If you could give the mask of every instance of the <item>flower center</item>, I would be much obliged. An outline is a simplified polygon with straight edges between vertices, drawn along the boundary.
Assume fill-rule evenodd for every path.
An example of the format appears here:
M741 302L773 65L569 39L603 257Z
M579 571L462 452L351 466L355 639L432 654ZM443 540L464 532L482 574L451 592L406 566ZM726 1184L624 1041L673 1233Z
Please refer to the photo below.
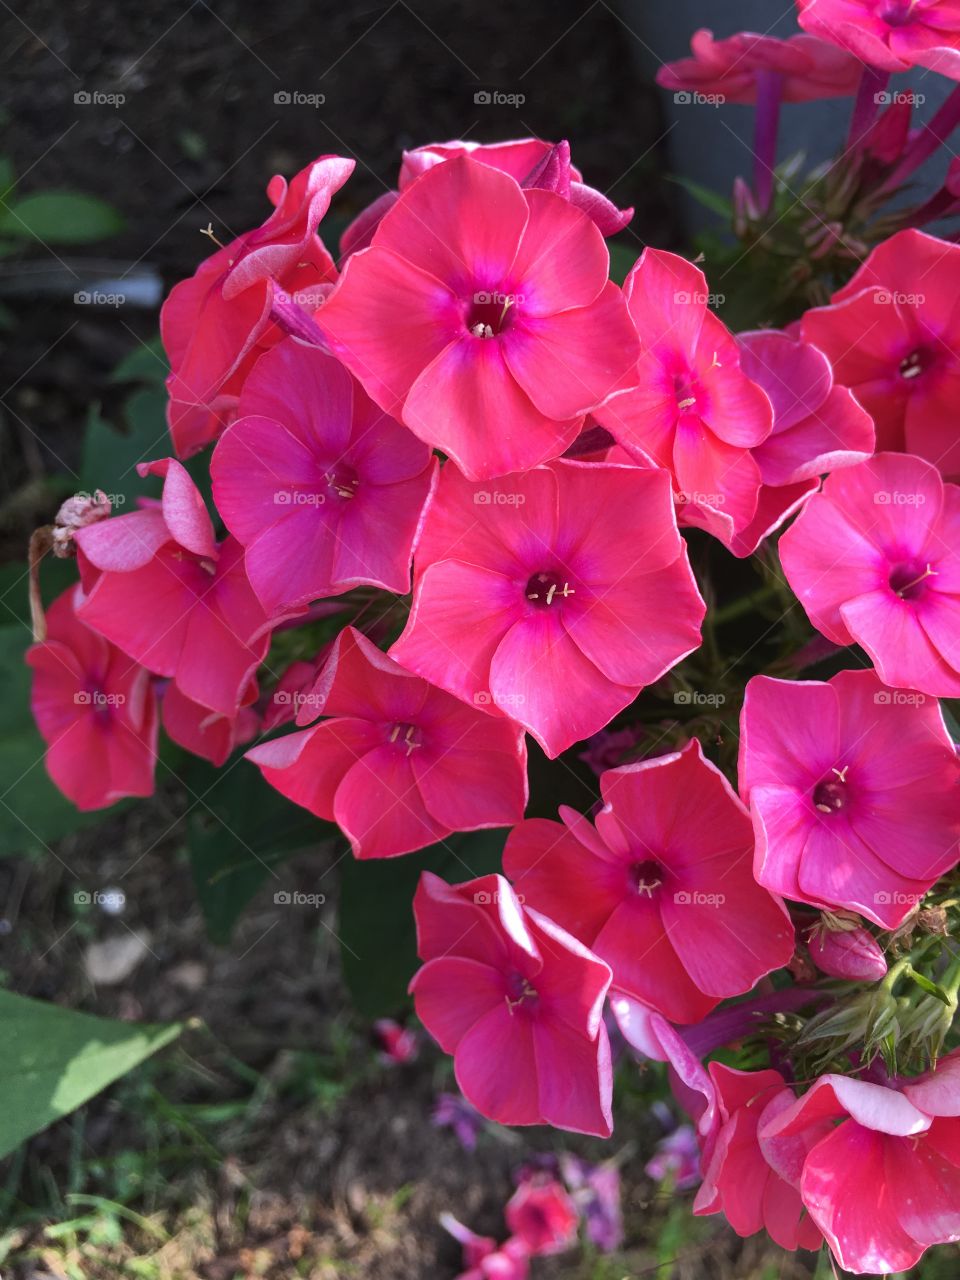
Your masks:
M827 814L834 813L846 807L849 801L848 789L846 783L849 766L845 766L839 770L835 768L831 769L830 774L819 782L813 791L813 802L818 811Z
M520 973L514 972L507 978L507 989L505 1000L509 1011L512 1015L520 1009L524 1008L531 1013L535 1011L539 1004L539 995L535 987Z
M468 330L472 336L483 339L496 337L509 327L518 301L516 295L495 291L491 292L481 291L474 294L468 307L465 322Z
M693 411L697 403L697 388L692 375L688 370L674 375L674 391L678 410L683 413Z
M547 608L562 599L575 594L574 588L558 573L554 571L541 571L531 576L525 588L525 598L538 608Z
M359 477L354 469L342 463L335 463L325 469L324 477L331 493L336 497L346 500L355 496L359 482Z
M926 589L924 585L928 579L937 575L929 563L911 561L896 565L891 571L889 578L889 586L899 598L909 601L917 600L923 595Z
M631 865L629 872L629 882L637 896L653 898L656 892L663 884L664 874L661 866L655 859L647 859Z
M885 0L879 7L879 17L890 26L898 27L908 24L911 20L911 11L915 0Z
M390 730L388 740L399 748L405 749L405 753L409 757L413 751L423 745L423 736L421 730L415 725L404 723L395 723Z
M902 359L899 366L899 375L906 380L912 380L919 377L930 368L934 361L933 353L928 348L917 348Z

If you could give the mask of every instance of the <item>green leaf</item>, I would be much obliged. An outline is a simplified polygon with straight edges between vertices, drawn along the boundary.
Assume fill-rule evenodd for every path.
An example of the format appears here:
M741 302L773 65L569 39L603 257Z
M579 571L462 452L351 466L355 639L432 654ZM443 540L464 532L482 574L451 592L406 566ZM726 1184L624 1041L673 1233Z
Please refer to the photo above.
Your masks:
M674 174L669 174L668 180L678 185L704 207L721 217L727 219L732 217L733 210L731 201L720 194L688 178Z
M248 761L240 761L219 771L197 761L185 774L190 795L203 798L191 811L188 827L188 850L193 877L210 938L220 945L227 944L238 917L265 882L273 878L277 892L284 886L275 869L294 852L314 848L337 833L335 826L320 821L279 794Z
M0 1089L5 1103L0 1111L0 1158L6 1156L28 1138L75 1109L180 1035L182 1025L139 1025L102 1019L0 990L0 1022L4 1033L0 1041Z
M20 240L35 239L54 244L82 244L106 239L124 228L123 219L113 207L98 198L81 193L50 191L0 202L0 235Z
M407 986L418 965L412 901L422 871L431 870L449 882L461 882L501 870L506 828L455 835L429 849L397 858L359 861L348 856L341 864L339 928L343 974L359 1012L370 1018L394 1013L405 1004Z
M142 479L136 471L136 463L166 456L170 451L164 415L165 398L161 390L144 388L131 395L124 408L124 418L128 429L124 434L101 417L96 406L90 406L80 469L80 489L89 492L99 489L107 494L114 506L114 514L122 514L133 509L137 496L159 496L161 483L157 477Z
M907 975L916 986L948 1007L952 1004L950 998L942 988L927 977L908 966L906 971Z
M27 625L0 626L0 686L4 691L3 715L0 719L0 856L38 854L49 843L81 827L103 819L103 812L81 814L55 787L47 775L44 764L45 745L34 724L29 705L31 674L24 661L24 653L32 638Z
M170 370L160 337L158 335L148 343L139 345L118 363L108 378L111 383L119 383L139 381L162 384Z
M614 240L607 243L610 255L610 277L617 285L622 285L626 277L637 261L643 247Z

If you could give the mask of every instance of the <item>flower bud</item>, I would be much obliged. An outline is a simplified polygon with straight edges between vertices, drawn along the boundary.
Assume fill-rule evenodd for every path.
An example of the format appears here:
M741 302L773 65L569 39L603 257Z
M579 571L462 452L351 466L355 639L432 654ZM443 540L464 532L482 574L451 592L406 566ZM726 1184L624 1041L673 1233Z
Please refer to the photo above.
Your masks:
M850 980L877 981L887 973L887 963L882 949L870 933L863 926L832 928L825 921L811 930L807 938L807 943L811 958L820 970L829 976Z

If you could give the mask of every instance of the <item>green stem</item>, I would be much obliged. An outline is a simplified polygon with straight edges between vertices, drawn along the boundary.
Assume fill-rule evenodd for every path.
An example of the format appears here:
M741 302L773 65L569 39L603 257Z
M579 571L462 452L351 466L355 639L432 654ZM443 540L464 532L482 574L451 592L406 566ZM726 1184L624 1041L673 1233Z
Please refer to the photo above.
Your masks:
M713 612L712 619L714 626L721 626L752 611L757 606L776 599L779 593L777 586L767 585Z

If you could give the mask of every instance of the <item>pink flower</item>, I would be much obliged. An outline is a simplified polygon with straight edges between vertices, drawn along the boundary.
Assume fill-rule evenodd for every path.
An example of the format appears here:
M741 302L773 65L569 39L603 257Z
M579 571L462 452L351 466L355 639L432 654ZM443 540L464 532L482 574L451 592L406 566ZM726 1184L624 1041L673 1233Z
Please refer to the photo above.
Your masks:
M712 1061L707 1068L717 1095L719 1126L708 1158L704 1159L704 1179L694 1201L693 1213L703 1215L722 1211L737 1234L745 1238L765 1228L774 1241L787 1250L819 1248L823 1238L817 1224L809 1217L797 1185L804 1156L822 1128L777 1144L766 1144L759 1135L760 1125L772 1120L793 1104L794 1095L776 1070L742 1071Z
M47 611L47 638L27 649L26 660L33 670L31 710L46 745L45 765L53 782L81 811L106 807L127 796L147 796L153 793L157 740L156 698L149 672L80 621L74 610L80 590L77 586L61 594Z
M691 38L691 57L664 64L657 73L657 83L670 90L692 90L704 94L716 94L729 103L756 103L758 74L768 72L781 77L781 99L786 102L804 102L819 99L853 95L857 90L862 70L861 62L849 53L839 51L833 44L800 33L784 40L751 32L741 32L727 39L715 40L710 29L698 29Z
M759 1127L759 1143L769 1153L790 1153L790 1169L811 1220L821 1230L841 1267L857 1273L905 1272L914 1266L930 1245L960 1240L960 1056L956 1051L940 1061L935 1071L891 1087L832 1074L823 1076L800 1099L763 1113ZM800 1143L808 1148L801 1161Z
M872 420L847 387L835 385L829 360L817 348L772 329L738 335L742 371L766 392L773 406L774 418L772 434L752 451L763 481L758 496L757 509L750 523L726 542L735 555L748 556L819 488L821 474L863 461L873 453L875 438Z
M452 887L425 871L414 901L419 955L425 962L411 982L417 1014L444 1051L453 1054L456 1078L463 1095L488 1118L509 1125L543 1124L606 1137L612 1132L611 1104L612 1070L602 1007L611 979L609 967L548 918L523 906L503 876L491 875Z
M339 285L324 306L320 322L330 345L384 411L401 419L420 439L443 450L469 477L482 479L526 468L559 456L575 439L585 414L604 401L633 366L637 345L619 288L608 281L609 256L603 238L592 220L554 192L523 188L508 175L465 156L436 165L409 186L381 221L370 247L350 257Z
M835 43L869 65L895 72L919 66L939 72L953 79L960 79L960 7L955 0L797 0L799 24L807 31Z
M668 475L660 470L560 461L484 486L468 482L451 466L444 466L436 495L428 511L416 560L417 581L408 626L390 652L400 663L474 705L512 718L528 729L551 757L605 726L636 694L698 646L704 609L674 520Z
M256 710L250 705L241 706L233 717L222 715L186 697L172 681L164 691L161 707L163 728L167 735L180 746L220 767L238 746L248 741L257 734L260 722ZM251 702L256 696L256 684L252 681L247 697Z
M314 300L314 309L322 299L322 286L336 278L332 260L316 234L332 196L351 174L355 162L335 156L322 156L297 174L289 184L279 175L272 178L266 193L276 208L264 224L234 240L205 260L190 279L177 283L161 309L161 334L170 363L168 420L177 454L186 457L211 441L235 414L237 399L244 380L260 353L283 335L271 319L271 307L281 290L294 294L306 289Z
M263 356L247 380L240 398L239 419L222 435L211 461L214 501L228 528L245 547L245 566L252 586L268 612L343 592L362 583L403 594L410 590L410 559L423 505L435 480L437 465L426 446L376 407L342 365L316 348L289 337Z
M522 1242L512 1237L499 1247L493 1237L483 1237L475 1233L448 1213L440 1214L440 1222L444 1229L460 1243L463 1251L463 1261L466 1268L455 1280L527 1280L529 1273L528 1255Z
M172 458L138 465L139 473L164 476L162 503L80 529L74 537L81 553L81 573L87 597L78 605L78 617L157 675L172 677L183 696L227 718L235 717L252 675L267 654L271 625L246 577L241 546L231 538L217 545L210 519L198 491L184 468Z
M753 839L749 815L720 771L704 758L699 742L692 739L682 751L605 772L599 781L604 804L594 826L566 805L559 810L564 825L542 819L525 820L510 834L504 852L504 872L527 903L554 919L612 967L614 990L645 1003L674 1022L697 1022L722 999L747 992L764 975L786 964L794 952L794 933L782 904L754 882L752 868Z
M704 528L727 541L750 524L756 513L762 474L751 452L771 434L774 413L766 393L741 371L737 342L714 313L708 310L708 287L703 273L678 255L647 248L627 278L623 290L642 345L634 389L618 394L594 414L596 418L634 458L666 468L674 478L682 523Z
M884 683L946 697L960 696L960 487L943 483L935 466L911 455L883 453L854 468L831 475L778 545L785 574L815 627L837 645L859 644L867 651Z
M373 1022L373 1030L375 1038L380 1047L382 1060L386 1063L405 1064L416 1060L419 1050L418 1040L415 1032L409 1028L404 1028L393 1019L383 1018Z
M807 945L810 957L820 971L830 976L848 980L874 982L884 977L888 968L883 950L869 932L846 917L824 918L808 932Z
M875 248L848 284L833 295L830 305L808 311L802 319L802 338L820 348L831 360L837 381L850 387L875 421L878 448L916 453L937 465L947 478L960 477L960 444L956 429L956 409L960 392L960 319L955 304L960 285L960 247L914 229L899 232Z
M577 1210L564 1186L552 1177L542 1175L522 1182L505 1207L504 1213L507 1225L513 1236L521 1242L530 1256L541 1256L559 1253L569 1248L576 1242L579 1218Z
M581 173L571 164L569 144L565 141L555 144L536 138L524 138L501 143L487 144L456 140L444 143L428 144L403 153L398 185L401 192L422 173L444 161L465 155L513 177L522 187L552 190L589 215L604 236L611 236L624 229L633 216L633 209L620 210L602 193L583 183ZM341 237L341 252L343 257L368 246L379 223L398 198L399 192L389 191L380 196L351 223Z
M841 907L856 911L886 929L896 928L937 878L957 863L960 805L957 758L936 700L918 696L899 698L884 687L872 671L845 671L826 682L780 680L758 675L747 686L742 714L739 768L740 793L750 804L756 837L755 875L770 891L823 908Z
M255 746L248 754L275 789L309 811L340 826L358 858L389 857L431 845L456 831L511 825L521 819L526 802L526 752L522 731L506 720L492 719L400 667L350 626L339 635L313 689L302 694L300 721L309 720L321 713L329 718L311 728Z

